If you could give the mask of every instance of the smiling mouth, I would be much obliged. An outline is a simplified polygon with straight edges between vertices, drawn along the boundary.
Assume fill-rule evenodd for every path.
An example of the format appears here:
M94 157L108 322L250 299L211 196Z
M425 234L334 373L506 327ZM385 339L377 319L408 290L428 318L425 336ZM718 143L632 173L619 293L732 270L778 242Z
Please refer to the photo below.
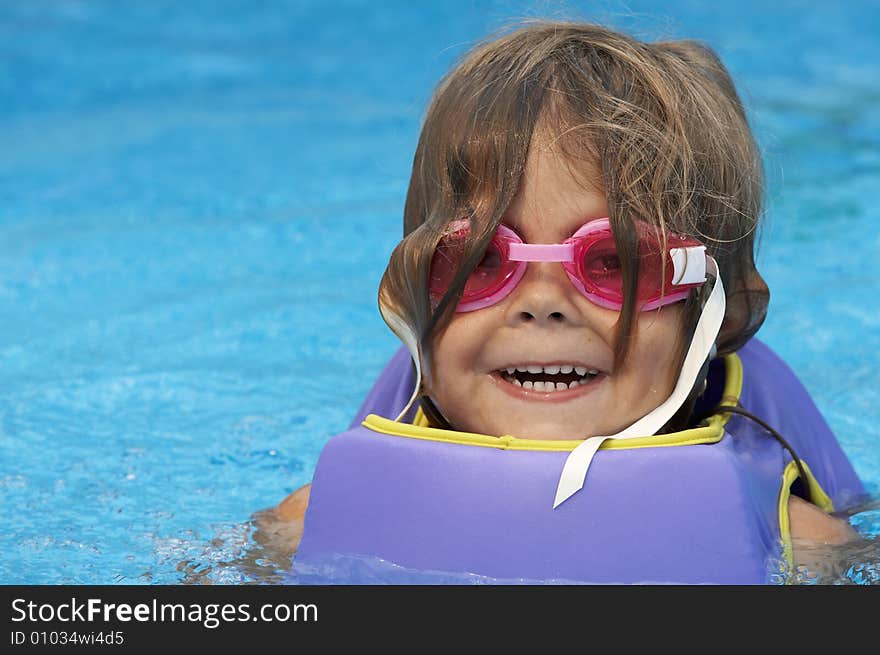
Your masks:
M568 365L554 365L548 366L530 365L526 366L509 367L498 371L500 378L509 384L528 390L543 392L565 391L589 384L603 373L599 370L582 366Z

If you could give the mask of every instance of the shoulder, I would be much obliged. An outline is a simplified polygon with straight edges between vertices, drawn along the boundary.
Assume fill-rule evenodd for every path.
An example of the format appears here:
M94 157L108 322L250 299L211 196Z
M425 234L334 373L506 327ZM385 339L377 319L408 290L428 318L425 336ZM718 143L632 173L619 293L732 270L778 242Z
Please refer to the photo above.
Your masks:
M311 484L306 484L292 493L280 502L276 509L278 519L283 521L302 520L304 516L308 503L311 489Z
M298 548L302 536L304 524L304 516L308 502L311 484L307 484L289 495L276 506L255 512L252 518L255 530L253 536L255 542L261 546L266 557L275 562L285 562Z
M857 538L856 532L843 520L830 515L814 505L796 496L789 498L788 507L791 535L793 540L829 544L842 544Z

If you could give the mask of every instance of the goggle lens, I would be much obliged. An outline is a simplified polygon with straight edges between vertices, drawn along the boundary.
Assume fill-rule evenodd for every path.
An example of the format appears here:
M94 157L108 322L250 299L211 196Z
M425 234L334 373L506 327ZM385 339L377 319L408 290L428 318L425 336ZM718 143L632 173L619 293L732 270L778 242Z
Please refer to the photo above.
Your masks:
M460 303L467 303L487 297L497 292L515 272L519 263L508 258L506 241L496 235L492 239L478 264L467 279ZM431 294L437 301L448 290L463 260L468 229L461 229L443 237L436 250L431 263L430 288Z
M608 237L596 242L587 248L577 260L580 265L580 278L585 287L592 292L612 302L623 302L623 275L622 266L613 237Z

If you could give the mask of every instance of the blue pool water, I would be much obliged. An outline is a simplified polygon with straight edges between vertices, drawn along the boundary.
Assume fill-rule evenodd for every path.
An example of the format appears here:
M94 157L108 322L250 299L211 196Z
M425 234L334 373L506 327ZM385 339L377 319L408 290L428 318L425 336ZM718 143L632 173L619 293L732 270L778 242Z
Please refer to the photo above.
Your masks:
M880 495L880 407L875 382L880 356L880 204L880 8L874 3L757 2L717 3L643 1L575 3L539 2L323 2L14 0L0 4L0 495L4 524L0 534L0 583L176 583L193 576L219 583L271 579L272 562L230 566L250 544L249 517L310 480L321 445L347 425L371 382L397 345L375 308L377 281L400 234L403 202L422 111L437 80L468 44L521 16L599 20L646 38L697 38L717 48L739 85L765 156L769 184L768 221L758 262L774 294L762 337L786 359L806 383L874 497ZM872 509L852 518L863 534L877 536L880 516ZM856 562L852 582L877 581L875 562Z

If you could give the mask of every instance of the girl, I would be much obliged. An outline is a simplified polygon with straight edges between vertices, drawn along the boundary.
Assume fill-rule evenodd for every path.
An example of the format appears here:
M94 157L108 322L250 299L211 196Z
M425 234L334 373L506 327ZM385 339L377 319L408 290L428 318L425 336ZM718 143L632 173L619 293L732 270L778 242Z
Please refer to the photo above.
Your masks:
M763 177L759 153L730 76L711 49L690 41L647 43L589 24L542 23L529 25L477 47L441 81L430 104L415 156L404 216L404 238L393 253L378 292L383 319L408 347L416 373L390 365L384 376L412 396L409 404L383 407L373 392L359 418L371 410L428 429L415 437L443 440L510 439L538 450L566 450L547 525L591 493L591 463L636 437L631 457L689 451L651 446L678 445L714 425L718 439L742 424L763 434L753 454L773 443L797 469L779 491L779 522L794 541L845 542L855 535L847 525L816 506L832 507L823 487L850 501L864 491L818 413L809 423L824 434L793 449L782 437L793 438L778 424L781 447L752 422L742 393L730 394L737 353L783 371L757 377L772 383L791 374L757 341L744 348L765 320L770 292L754 264L755 237L762 212ZM309 484L260 517L261 538L284 539L290 552L297 550L311 489ZM818 481L801 457L835 460ZM602 471L597 464L593 507L589 511L628 511L601 507ZM325 519L311 513L305 536L320 533ZM771 403L762 418L788 421ZM791 393L770 389L765 396L802 394L815 413L801 386ZM403 428L386 426L375 431L412 436ZM730 489L714 512L726 513ZM695 481L688 493L705 495ZM416 416L409 405L418 397Z

